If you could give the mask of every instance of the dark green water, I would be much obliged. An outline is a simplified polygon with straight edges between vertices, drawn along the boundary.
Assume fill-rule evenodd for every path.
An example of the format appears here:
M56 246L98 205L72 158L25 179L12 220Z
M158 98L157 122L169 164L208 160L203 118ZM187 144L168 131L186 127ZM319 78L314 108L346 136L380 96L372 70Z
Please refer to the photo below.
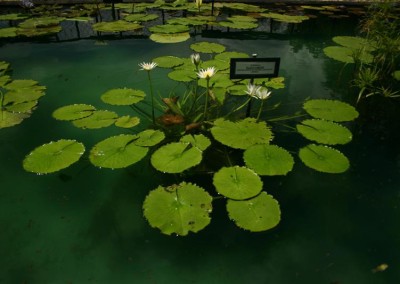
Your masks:
M165 236L149 226L143 217L141 207L146 194L164 180L144 161L125 170L112 170L96 169L83 160L58 174L39 176L23 171L21 164L23 157L36 147L52 140L71 138L84 142L88 151L96 142L121 131L114 128L106 130L80 130L67 123L56 121L51 116L52 111L61 106L74 103L88 103L100 108L107 108L98 97L110 88L129 87L147 90L146 74L139 71L138 63L163 55L190 56L190 43L202 40L209 40L226 45L228 50L256 53L261 57L281 57L282 62L280 74L286 77L286 89L275 92L273 100L282 100L286 110L297 110L305 98L336 98L348 100L349 91L344 79L337 81L342 66L322 55L322 48L330 44L329 37L305 37L284 35L260 40L211 39L193 38L182 44L162 45L143 39L128 39L108 42L105 46L95 45L95 41L89 40L61 43L12 43L0 45L0 58L12 64L14 79L35 79L48 88L37 109L31 117L18 126L0 130L0 283L105 283L260 283L284 284L288 283L367 284L396 283L400 277L400 156L398 136L384 136L381 132L358 121L350 126L354 133L353 142L340 149L351 159L351 170L341 175L321 174L307 168L297 159L294 171L284 178L264 179L265 189L280 202L282 213L282 221L275 229L260 233L250 233L239 229L226 216L223 200L215 201L211 224L202 231L185 237ZM174 84L166 78L166 70L156 69L153 75L156 90L169 90ZM384 272L374 273L370 270L382 263L387 263L390 267ZM121 115L127 109L117 108Z

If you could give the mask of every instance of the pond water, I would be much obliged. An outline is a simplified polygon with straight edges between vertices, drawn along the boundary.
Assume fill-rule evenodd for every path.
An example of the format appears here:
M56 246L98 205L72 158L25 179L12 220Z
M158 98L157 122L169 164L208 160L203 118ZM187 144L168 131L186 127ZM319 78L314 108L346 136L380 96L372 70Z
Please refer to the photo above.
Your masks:
M351 160L351 169L345 173L337 175L322 174L307 168L297 158L294 171L284 177L264 178L265 189L281 203L282 219L277 228L259 233L251 233L240 229L227 217L223 198L214 202L211 224L198 233L182 237L164 235L149 226L142 214L142 203L149 191L164 183L163 177L155 172L146 160L123 170L98 169L83 160L58 174L37 175L23 171L22 160L34 148L50 141L65 138L76 139L85 143L87 150L102 139L122 132L114 127L100 130L81 130L66 122L55 121L50 114L57 108L72 103L89 103L101 109L106 107L99 98L101 94L112 88L128 87L148 90L146 74L139 70L138 64L162 55L191 56L190 44L201 41L221 43L229 50L256 54L260 57L281 57L280 75L285 77L286 87L273 93L272 102L282 101L283 109L293 112L299 110L305 98L333 98L351 101L345 73L339 78L343 65L324 56L322 49L331 43L330 38L335 35L352 34L352 30L348 25L343 31L330 22L321 32L312 33L310 28L296 33L269 33L240 35L194 36L186 42L162 45L143 38L125 38L118 40L108 40L106 45L98 45L96 39L58 42L3 41L0 47L0 59L11 63L13 79L33 79L47 87L46 93L31 117L18 126L0 129L0 267L0 283L247 283L361 283L365 284L394 283L400 278L400 232L398 228L400 217L400 156L398 135L388 137L358 121L349 125L353 132L353 142L340 148ZM153 72L154 88L162 95L177 84L167 78L165 69L157 69ZM371 270L383 263L389 264L387 270L375 273ZM120 115L130 110L120 107L115 109Z

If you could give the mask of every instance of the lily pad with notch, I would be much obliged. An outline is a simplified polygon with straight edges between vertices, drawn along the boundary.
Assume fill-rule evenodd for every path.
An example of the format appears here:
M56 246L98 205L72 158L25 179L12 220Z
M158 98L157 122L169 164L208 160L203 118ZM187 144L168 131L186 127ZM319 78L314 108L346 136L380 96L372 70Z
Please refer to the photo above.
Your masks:
M163 33L152 33L149 38L153 41L155 42L162 43L176 43L183 42L189 39L190 38L190 34L187 32L183 32L181 33L169 33L171 34Z
M55 119L60 120L67 121L71 121L84 118L89 116L93 114L96 109L94 106L85 104L72 104L74 105L69 105L61 107L55 110L52 115Z
M93 24L92 27L95 31L102 32L117 32L134 31L142 28L144 27L137 23L128 22L123 20L116 20L118 21L108 22L101 22Z
M182 58L174 56L163 56L155 58L152 61L158 64L157 65L157 66L163 68L174 68L174 67L182 65L184 62L184 60Z
M90 116L85 117L81 119L74 120L72 121L73 125L79 128L88 129L96 129L100 128L107 127L115 123L115 122L118 117L118 115L114 112L106 110L94 110Z
M342 173L348 170L350 166L349 161L346 156L336 149L322 145L310 144L300 149L299 156L305 165L317 171L328 173Z
M55 172L68 167L74 163L78 161L85 151L85 148L83 144L74 140L70 140L62 139L57 141L48 143L38 147L25 157L23 163L23 167L26 171L41 174L46 174Z
M250 198L255 196L261 192L263 185L260 177L252 170L246 167L232 166L234 167L224 167L214 174L213 183L218 193L219 193L228 198L238 200L242 200Z
M217 43L207 42L200 42L192 44L191 43L190 48L193 50L197 52L206 53L221 53L225 51L225 46L222 45Z
M314 100L309 100L304 103L303 108L306 112L315 118L318 118L338 122L351 121L357 118L359 114L357 110L352 106L346 103L336 100L316 99L312 99Z
M253 232L259 232L268 230L275 227L279 224L281 217L280 207L278 201L265 192L261 192L259 195L251 199L242 201L232 200L228 200L226 206L230 219L232 219L238 227Z
M244 159L246 166L254 170L257 174L262 175L274 176L277 175L285 175L290 172L293 168L294 160L291 154L286 150L280 147L275 145L262 144L259 144L248 147L244 152Z
M158 25L150 27L149 30L150 32L158 34L174 34L187 32L191 29L189 27L185 25L173 24L167 24L163 25Z
M132 117L128 115L124 116L122 116L118 118L115 122L115 126L123 128L131 128L138 125L140 122L140 118L138 117Z
M309 119L301 122L296 126L298 132L306 138L310 140L314 141L318 143L332 145L341 144L345 144L349 143L352 139L352 134L349 129L343 126L333 122L319 119Z
M101 99L102 101L111 105L132 105L137 103L141 101L145 98L145 93L143 92L144 91L127 88L120 88L116 89L113 89L109 90L103 94L102 93Z
M150 191L145 200L143 206L143 212L151 227L160 229L163 234L169 235L174 234L184 236L191 232L195 233L205 228L211 222L210 214L212 210L212 197L202 188L194 184L182 182L181 184L164 187L160 186L154 190Z

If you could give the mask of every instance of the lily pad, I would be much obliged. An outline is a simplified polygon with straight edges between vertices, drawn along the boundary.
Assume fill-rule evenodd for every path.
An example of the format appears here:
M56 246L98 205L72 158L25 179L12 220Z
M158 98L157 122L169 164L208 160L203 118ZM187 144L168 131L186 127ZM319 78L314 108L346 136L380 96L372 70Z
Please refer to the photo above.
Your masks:
M318 118L338 122L351 121L357 118L359 114L356 109L352 106L346 103L336 100L313 99L315 100L309 100L304 103L303 108L305 111L315 118Z
M249 56L248 54L241 52L221 52L223 53L216 54L214 58L214 59L229 62L230 64L230 59L233 58L248 58Z
M156 14L155 14L137 13L135 14L131 14L123 18L125 21L134 22L145 22L154 20L158 18L159 16Z
M308 20L309 18L308 16L300 15L289 15L274 13L260 13L260 16L268 18L271 18L277 21L289 23L300 23L304 21L304 20Z
M205 42L200 42L192 44L191 43L190 48L193 50L197 52L206 53L221 53L225 51L225 46L222 45L217 43Z
M118 116L115 112L104 110L97 110L92 112L92 115L85 117L84 118L72 121L73 125L79 128L90 129L96 129L110 126L110 125L114 124Z
M110 137L98 143L91 149L90 153L89 158L92 164L98 167L103 168L109 168L113 169L118 168L124 168L138 162L143 159L146 155L149 149L147 147L137 146L134 142L138 139L138 135L125 135L121 135Z
M234 83L229 77L229 74L220 73L216 73L210 80L210 86L213 86L213 88L225 88L225 89L235 84ZM199 79L198 84L203 87L206 88L207 84L207 80L205 79Z
M202 152L198 147L193 147L191 143L185 142L175 142L163 146L156 150L153 154L151 158L151 163L154 168L162 172L169 173L180 173L192 167L197 165L201 162L202 158Z
M139 124L140 122L140 118L136 117L132 117L128 115L120 117L115 121L115 126L123 128L131 128Z
M236 85L230 86L227 90L229 94L237 96L248 96L247 92L246 94L247 89L247 85L243 84L238 84Z
M93 113L96 109L94 106L85 104L75 104L73 105L69 105L61 107L55 110L52 115L54 118L58 120L71 121L84 118L89 116L93 114Z
M141 132L137 134L138 139L136 140L135 140L134 144L138 146L146 146L148 147L157 145L159 143L165 139L165 135L162 131L158 130L149 129Z
M183 64L184 62L185 61L181 58L174 56L162 56L160 57L154 58L152 61L158 64L157 65L157 66L163 68L172 68Z
M285 175L293 169L294 160L291 154L286 150L282 148L275 145L260 144L258 145L254 145L245 150L244 155L244 159L246 166L254 170L257 174L262 175L274 176L275 175Z
M185 32L181 33L175 33L171 34L159 33L155 33L151 34L149 38L153 41L155 42L162 43L176 43L185 41L189 39L190 38L190 34L188 32Z
M227 17L228 22L229 21L234 22L255 22L259 21L255 18L250 16L238 15L233 15L235 16Z
M211 60L203 61L201 64L201 68L204 69L206 69L210 67L213 67L220 72L220 71L229 69L230 65L230 63L229 61L225 61L213 59Z
M337 46L329 46L325 48L324 47L323 51L325 55L335 60L346 63L354 63L356 58L362 62L365 63L370 63L373 61L373 57L370 53L363 51L359 50L360 54L357 53L359 52L347 47Z
M184 82L188 82L192 81L196 79L196 73L194 70L178 69L177 70L171 71L168 75L169 78L175 81Z
M10 14L4 14L0 15L0 21L15 21L25 19L29 17L26 15L14 13Z
M400 81L400 70L396 70L393 74L393 76L396 80Z
M37 91L34 89L27 88L25 89L19 89L10 91L5 94L4 103L19 103L37 100L46 94L42 91Z
M248 4L244 3L228 2L224 2L223 4L222 2L222 7L231 9L244 11L247 12L255 12L253 13L262 12L266 10L260 6Z
M310 120L305 120L298 124L297 127L298 132L308 139L322 144L334 145L337 144L344 144L349 143L352 139L352 134L348 128L333 122L324 120L316 119L308 119Z
M253 232L259 232L268 230L273 228L279 224L281 217L281 213L280 209L279 204L272 196L267 194L266 192L262 192L262 193L255 197L251 199L243 201L229 200L227 202L227 210L229 214L230 219L234 220L237 226L246 230Z
M143 207L144 216L148 221L151 226L160 229L162 233L169 235L174 234L184 236L191 232L197 232L205 228L210 222L210 214L212 210L212 197L202 188L194 184L182 182L178 185L174 185L167 187L159 187L149 193L144 202Z
M4 61L0 61L0 72L1 72L0 74L2 74L6 71L7 71L10 65L9 63Z
M54 26L58 26L60 22L61 22L66 19L64 17L44 16L42 17L36 17L28 19L20 23L18 26L23 29L43 28L51 27Z
M8 27L6 28L0 28L0 38L15 37L17 36L17 28L15 27Z
M150 27L149 30L150 32L158 34L172 34L188 32L190 30L188 26L176 24L166 24L164 25L158 25Z
M20 35L30 37L45 36L54 34L59 33L62 29L63 28L59 25L55 25L57 26L51 26L40 28L18 28L17 31L17 35Z
M229 198L238 200L242 200L250 198L255 196L261 192L263 185L260 177L252 170L248 168L244 167L235 166L233 167L224 167L214 174L213 183L217 191L221 194Z
M34 80L28 79L21 79L17 80L14 80L5 86L4 88L10 90L15 90L20 89L29 88L38 84L38 82Z
M211 129L211 132L215 139L221 143L230 147L238 149L246 149L255 144L268 144L272 140L273 136L272 132L265 122L258 122L253 118L248 118L235 122L229 121L221 118L214 121L214 125Z
M276 89L280 89L285 88L284 77L275 77L277 78L272 78L268 80L264 83L265 87L270 88Z
M9 111L5 109L0 108L0 129L2 128L11 127L19 124L26 118L30 116L29 114L25 113L21 113Z
M32 101L24 102L14 103L10 105L5 106L5 110L10 111L8 112L25 113L30 114L35 107L37 106L38 102L39 101L34 100Z
M196 147L200 149L201 151L205 151L211 144L211 142L207 137L202 134L197 134L199 135L187 135L183 136L180 140L180 142L186 142L191 143L193 147Z
M3 87L11 81L11 77L7 75L3 75L5 76L0 76L0 87ZM1 73L1 69L0 71Z
M246 22L236 21L234 22L230 21L222 21L218 23L221 26L234 29L254 29L258 27L258 23L252 22Z
M305 147L301 148L299 152L299 156L305 165L315 170L326 173L342 173L349 169L350 164L346 156L339 151L330 147L321 145L310 144Z
M27 171L36 173L41 174L45 174L55 172L65 168L78 161L85 151L85 148L83 144L78 142L75 140L68 140L62 139L57 141L42 145L33 150L30 154L26 156L23 162L23 168Z
M332 38L334 42L345 47L347 47L355 50L362 49L366 50L367 51L371 51L375 50L375 47L365 38L349 36L336 36Z
M128 22L123 20L117 20L119 21L107 22L101 22L93 24L92 27L95 31L102 32L117 32L132 31L137 30L143 28L140 24Z
M135 104L141 101L145 98L145 94L143 91L126 88L120 88L118 89L112 89L108 91L101 96L102 101L111 105L130 105Z

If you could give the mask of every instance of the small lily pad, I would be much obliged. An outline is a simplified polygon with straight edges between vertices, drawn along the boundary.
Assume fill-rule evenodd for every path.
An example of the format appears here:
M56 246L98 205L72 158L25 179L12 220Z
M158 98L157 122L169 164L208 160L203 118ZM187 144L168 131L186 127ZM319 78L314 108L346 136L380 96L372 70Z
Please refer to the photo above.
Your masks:
M167 187L159 187L149 193L146 198L143 205L143 212L145 217L151 226L160 229L162 233L169 235L174 234L184 236L191 232L197 232L203 229L210 223L211 219L209 215L212 210L212 197L202 188L194 184L182 182L178 185L174 185Z
M343 46L346 47L356 50L361 49L363 49L367 51L371 51L375 50L375 47L365 38L350 36L336 36L332 38L334 42Z
M194 70L178 69L177 70L171 71L168 75L169 78L175 81L184 82L188 82L192 81L196 79L196 73Z
M0 15L0 21L13 21L22 20L28 18L29 16L21 14L13 13L9 14L4 14Z
M280 209L279 204L272 196L267 194L266 192L262 192L262 193L255 197L251 199L243 201L229 200L227 202L227 209L230 219L234 220L237 226L246 230L253 232L259 232L268 230L273 228L279 224L281 217L281 213Z
M267 18L271 18L277 21L289 23L300 23L304 21L309 19L309 17L308 16L300 15L289 15L274 13L262 13L259 15Z
M102 101L111 105L130 105L135 104L141 101L145 98L145 94L143 91L139 90L132 89L126 88L120 88L118 89L112 89L108 91L101 96Z
M30 114L35 107L37 106L38 102L37 100L33 100L33 101L24 102L14 103L10 105L5 106L5 109L10 112L23 113L25 113Z
M152 61L158 64L157 65L157 66L163 68L171 68L182 65L184 62L185 61L181 58L174 56L162 56L160 57L154 58Z
M121 135L110 137L98 143L91 149L90 153L89 158L92 164L98 167L103 168L109 168L113 169L118 168L124 168L136 163L141 160L145 157L149 149L146 147L137 146L134 142L138 139L138 135L125 135Z
M52 115L55 119L60 120L71 121L84 118L89 116L93 114L93 113L96 109L94 106L85 104L75 104L73 105L69 105L61 107L55 110Z
M123 18L125 21L134 22L145 22L154 20L158 18L159 16L156 14L155 14L137 13L135 14L131 14Z
M342 173L349 169L350 163L346 156L336 149L321 145L310 144L305 147L301 148L299 152L299 156L305 165L317 171L328 173Z
M225 51L225 46L222 45L217 43L205 42L200 42L192 44L191 43L190 48L193 50L197 52L206 53L221 53Z
M31 88L28 88L24 89L19 89L10 91L5 94L4 103L19 103L37 100L41 97L45 95L46 94L42 91L38 91L34 89L36 88L30 89Z
M24 119L29 117L30 115L26 113L21 113L9 111L5 109L0 108L0 129L2 128L11 127L20 124Z
M262 175L274 176L275 175L285 175L293 169L294 160L291 154L286 150L282 148L275 145L260 144L254 145L246 149L244 153L244 159L246 166L254 170L257 174Z
M223 52L215 55L214 59L229 62L230 64L230 59L235 58L248 58L249 56L248 54L241 52L234 52L228 51L230 52Z
M30 154L26 156L23 162L23 166L26 171L32 172L40 174L45 174L55 172L65 168L78 161L85 151L85 148L83 144L78 142L75 140L67 140L64 139L42 145L33 150Z
M162 131L158 130L149 129L141 132L137 134L138 139L136 140L135 140L134 144L138 146L146 146L148 147L157 145L159 143L165 139L165 135Z
M187 135L183 136L180 140L180 142L187 142L191 143L193 147L197 147L198 148L202 151L204 151L211 145L211 141L205 136L203 134L200 134L196 135Z
M309 100L304 103L303 108L305 111L315 118L318 118L338 122L351 121L357 118L359 114L356 109L352 106L346 103L336 100L312 99L314 100Z
M163 146L156 150L153 154L151 158L151 163L154 168L162 172L171 173L180 173L192 167L197 165L201 162L202 158L202 152L198 147L193 147L191 143L187 142L175 142Z
M79 128L90 129L96 129L106 127L111 125L114 124L118 116L115 112L104 110L97 110L92 112L92 115L89 116L84 118L72 121L73 125Z
M260 177L252 170L248 168L244 167L235 166L233 167L224 167L214 174L213 183L217 191L221 194L229 198L239 200L247 199L255 196L261 192L263 184Z
M5 86L4 88L10 90L15 90L20 89L29 88L38 84L38 82L34 80L28 79L17 79L19 80L14 80Z
M297 127L298 132L308 139L322 144L334 145L337 144L344 144L349 143L352 139L352 134L348 128L333 122L324 120L316 119L309 119L301 122Z
M149 30L150 32L158 34L172 34L188 32L190 29L188 26L176 24L166 24L164 25L158 25L150 27Z
M0 28L0 38L16 37L17 35L17 28L15 27L8 27L6 28Z
M355 58L357 57L361 62L366 63L371 63L373 60L373 56L369 53L365 51L360 50L361 54L357 55L358 51L356 51L353 49L347 47L337 46L329 46L325 48L324 47L323 51L325 55L335 60L345 63L354 63Z
M153 41L155 42L162 43L176 43L185 41L189 39L190 38L190 34L188 32L185 32L181 33L173 33L169 34L163 33L155 33L151 34L149 38Z
M123 128L131 128L139 124L140 122L140 118L136 117L132 117L128 115L120 117L115 121L115 126Z
M117 20L119 21L107 22L101 22L93 24L92 27L95 31L102 32L117 32L132 31L137 30L143 28L140 24L128 22L123 20Z
M253 118L248 118L235 122L230 121L226 120L220 118L214 121L214 125L211 129L211 132L215 139L221 143L230 147L238 149L246 149L251 146L255 144L268 144L272 140L273 136L272 132L265 122L258 122Z
M20 23L19 24L18 26L23 29L44 28L58 26L60 22L61 22L66 19L63 17L48 16L44 16L42 17L36 17L28 19Z

